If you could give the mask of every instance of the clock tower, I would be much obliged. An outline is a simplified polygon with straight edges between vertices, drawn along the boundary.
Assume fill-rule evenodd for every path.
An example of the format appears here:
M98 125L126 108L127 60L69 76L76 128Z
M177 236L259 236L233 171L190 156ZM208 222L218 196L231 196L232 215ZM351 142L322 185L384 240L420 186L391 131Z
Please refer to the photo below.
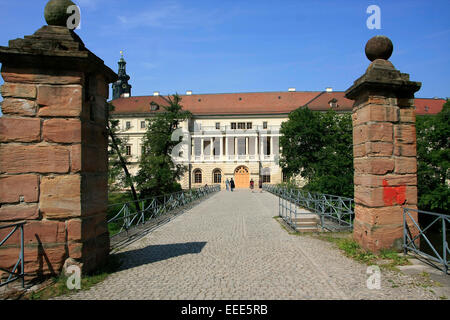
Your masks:
M121 57L118 63L119 67L118 76L118 81L117 81L112 85L113 91L113 99L117 99L123 97L130 97L131 95L131 90L132 86L127 82L130 80L130 75L129 77L126 73L126 62L123 56L123 52L121 50Z

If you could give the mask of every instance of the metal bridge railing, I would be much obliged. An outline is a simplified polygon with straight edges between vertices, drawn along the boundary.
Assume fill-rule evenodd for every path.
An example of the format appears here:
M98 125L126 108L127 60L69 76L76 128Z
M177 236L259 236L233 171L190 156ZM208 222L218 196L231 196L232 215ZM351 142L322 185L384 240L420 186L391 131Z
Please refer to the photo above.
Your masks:
M8 278L4 281L0 282L0 287L17 280L20 279L22 280L22 287L25 288L24 279L25 274L24 271L24 228L25 222L21 222L15 224L0 226L0 230L4 229L13 228L4 238L0 243L0 247L18 230L20 230L20 247L18 260L11 271L4 268L0 267L0 270L9 274ZM20 266L20 271L17 270Z
M108 220L108 225L111 238L125 233L128 235L129 230L139 225L143 225L164 215L176 209L184 206L211 193L220 191L220 185L215 186L207 186L196 189L188 190L166 195L139 200L141 210L137 211L135 207L135 202L133 201L121 204L113 204L107 207L122 206L113 217Z
M407 208L403 208L403 243L404 253L406 254L411 251L427 258L430 260L442 265L442 269L437 267L447 274L449 269L449 265L450 249L448 243L448 232L450 228L450 215L435 213ZM414 219L413 213L417 213L417 218L420 215L425 215L432 216L432 222L425 226L420 226L419 222ZM426 235L426 231L430 230L433 227L438 227L439 232L433 233L439 236L435 239L430 238L431 234ZM420 241L420 245L416 244L417 240Z
M279 216L283 218L286 222L295 228L297 227L297 218L305 213L297 209L302 208L306 209L318 215L320 219L320 224L322 228L332 231L337 231L350 230L353 228L354 208L354 204L353 199L349 198L332 195L316 193L293 188L289 188L264 184L263 189L279 197Z

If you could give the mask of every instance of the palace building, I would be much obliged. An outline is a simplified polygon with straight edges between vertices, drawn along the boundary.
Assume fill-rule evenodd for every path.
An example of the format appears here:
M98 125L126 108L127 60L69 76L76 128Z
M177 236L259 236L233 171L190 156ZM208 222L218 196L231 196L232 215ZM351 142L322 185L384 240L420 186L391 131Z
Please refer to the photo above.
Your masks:
M281 124L288 120L289 113L298 108L304 106L316 111L326 111L332 108L339 113L348 113L352 111L353 101L346 99L343 92L337 92L329 88L323 91L306 92L290 88L284 92L234 93L216 94L195 94L188 90L185 95L181 95L181 105L194 116L180 125L184 141L179 145L174 161L184 164L188 170L180 182L183 188L195 187L216 184L225 184L225 180L233 178L236 183L236 188L249 188L250 180L254 181L256 188L261 178L264 183L277 184L285 179L278 163L280 152L279 141ZM126 63L122 56L119 62L119 80L113 84L113 99L111 103L116 107L111 117L119 120L120 134L127 141L126 152L130 160L129 171L136 176L139 169L139 160L142 150L142 140L146 130L147 120L160 111L151 102L163 105L167 104L157 91L150 96L131 96L131 87L128 83L129 77L126 73ZM441 111L445 100L441 99L416 99L416 114L435 114Z

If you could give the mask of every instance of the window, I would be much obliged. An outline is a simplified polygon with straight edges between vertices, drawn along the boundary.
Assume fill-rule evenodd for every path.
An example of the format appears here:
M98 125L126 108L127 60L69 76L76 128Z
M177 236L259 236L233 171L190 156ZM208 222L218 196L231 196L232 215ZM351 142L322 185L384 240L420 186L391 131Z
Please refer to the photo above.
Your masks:
M267 129L268 127L268 123L267 122L263 122L263 129Z
M126 146L126 155L129 156L131 155L131 146L127 145L129 146Z
M145 121L141 121L141 129L145 129L146 127L146 122Z
M218 123L215 123L215 126L217 130L220 130L220 122L216 122Z
M201 183L202 183L202 173L200 169L196 169L194 172L194 183L198 184Z
M231 129L236 129L236 123L231 123Z
M126 123L126 130L130 129L131 127L131 123L132 122L128 121Z
M218 169L216 169L213 173L213 179L215 184L220 184L222 182L221 179L221 171Z
M252 124L253 123L249 122L247 124L247 129L252 129Z
M270 183L271 173L270 168L263 168L261 172L261 176L263 184L264 183Z
M238 123L238 129L245 129L245 124L246 126L245 122L241 123Z

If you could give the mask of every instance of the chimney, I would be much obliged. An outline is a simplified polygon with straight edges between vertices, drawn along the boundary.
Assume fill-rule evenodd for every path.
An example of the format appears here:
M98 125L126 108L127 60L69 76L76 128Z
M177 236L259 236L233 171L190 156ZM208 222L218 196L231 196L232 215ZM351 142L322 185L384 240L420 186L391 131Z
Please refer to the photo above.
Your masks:
M159 96L160 94L160 92L158 91L154 91L153 96Z
M188 95L188 96L192 95L193 91L192 93L192 90L188 90L186 91L186 95Z
M290 88L289 87L288 92L296 92L296 88Z
M330 93L333 92L333 88L329 87L327 89L326 87L326 92Z

